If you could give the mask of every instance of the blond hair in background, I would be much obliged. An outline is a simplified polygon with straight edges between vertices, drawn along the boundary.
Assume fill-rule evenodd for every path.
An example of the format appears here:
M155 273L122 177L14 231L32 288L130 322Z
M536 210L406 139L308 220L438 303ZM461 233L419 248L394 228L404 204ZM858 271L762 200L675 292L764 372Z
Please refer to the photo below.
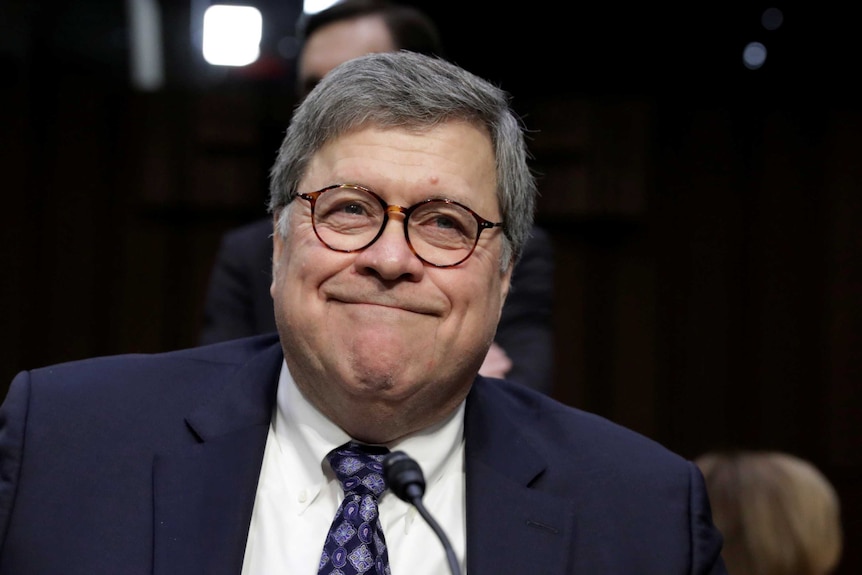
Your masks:
M725 543L722 553L729 573L733 575L828 575L837 567L842 553L842 530L840 516L840 503L835 489L824 475L811 463L790 454L768 451L707 452L694 461L704 474L713 513L714 522L724 535Z

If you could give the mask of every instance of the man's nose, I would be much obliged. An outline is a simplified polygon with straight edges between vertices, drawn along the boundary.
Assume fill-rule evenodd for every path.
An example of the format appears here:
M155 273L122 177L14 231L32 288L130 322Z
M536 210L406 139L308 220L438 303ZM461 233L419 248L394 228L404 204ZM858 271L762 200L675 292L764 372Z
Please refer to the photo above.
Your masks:
M395 217L389 217L379 237L374 243L358 254L356 264L386 280L407 279L418 281L424 270L424 264L413 251L406 238L404 208L397 206L387 206L387 213Z

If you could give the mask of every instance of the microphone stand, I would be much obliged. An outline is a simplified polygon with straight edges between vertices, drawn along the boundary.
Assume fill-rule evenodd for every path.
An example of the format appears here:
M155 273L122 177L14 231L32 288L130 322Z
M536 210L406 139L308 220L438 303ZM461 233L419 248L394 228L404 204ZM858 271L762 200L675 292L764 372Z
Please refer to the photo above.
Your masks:
M453 548L446 534L424 505L422 498L424 494L425 486L424 476L418 463L403 452L398 451L388 454L383 461L384 470L389 487L400 499L413 505L432 529L440 541L444 549L451 574L460 575L460 567Z

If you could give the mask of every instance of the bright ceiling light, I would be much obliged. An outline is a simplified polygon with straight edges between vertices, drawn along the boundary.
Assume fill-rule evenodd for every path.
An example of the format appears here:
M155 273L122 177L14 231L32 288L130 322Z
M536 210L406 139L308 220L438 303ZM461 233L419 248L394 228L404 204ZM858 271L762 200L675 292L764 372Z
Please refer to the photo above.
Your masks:
M259 10L250 6L228 5L212 5L204 12L202 49L204 59L212 65L231 66L245 66L257 60L260 54L260 43L262 36L262 16Z
M304 0L303 5L303 12L306 14L313 14L319 12L328 8L338 2L338 0Z

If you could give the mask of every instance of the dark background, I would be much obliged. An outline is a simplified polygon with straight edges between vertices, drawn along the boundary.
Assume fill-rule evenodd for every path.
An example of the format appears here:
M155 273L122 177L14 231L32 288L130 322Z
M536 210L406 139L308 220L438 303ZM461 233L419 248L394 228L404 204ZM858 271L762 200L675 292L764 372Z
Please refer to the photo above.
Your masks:
M451 59L505 87L531 130L531 146L542 192L538 221L551 232L556 248L556 396L564 402L596 412L651 436L689 458L715 447L780 448L814 461L839 487L847 539L841 574L862 573L862 449L862 361L862 238L862 183L858 24L834 2L784 7L783 27L764 31L759 17L768 4L703 3L683 8L557 3L546 0L489 8L443 0L415 2L438 19ZM131 87L125 4L77 0L61 4L7 0L0 9L2 226L0 382L8 382L18 370L95 355L169 350L194 345L201 320L202 296L221 233L263 214L267 171L291 108L290 61L272 48L291 33L297 8L286 1L258 5L285 24L266 29L264 59L253 67L227 72L207 68L193 48L192 17L202 2L161 2L166 83L160 91L144 92ZM748 41L763 41L770 53L762 70L748 70L740 60Z

